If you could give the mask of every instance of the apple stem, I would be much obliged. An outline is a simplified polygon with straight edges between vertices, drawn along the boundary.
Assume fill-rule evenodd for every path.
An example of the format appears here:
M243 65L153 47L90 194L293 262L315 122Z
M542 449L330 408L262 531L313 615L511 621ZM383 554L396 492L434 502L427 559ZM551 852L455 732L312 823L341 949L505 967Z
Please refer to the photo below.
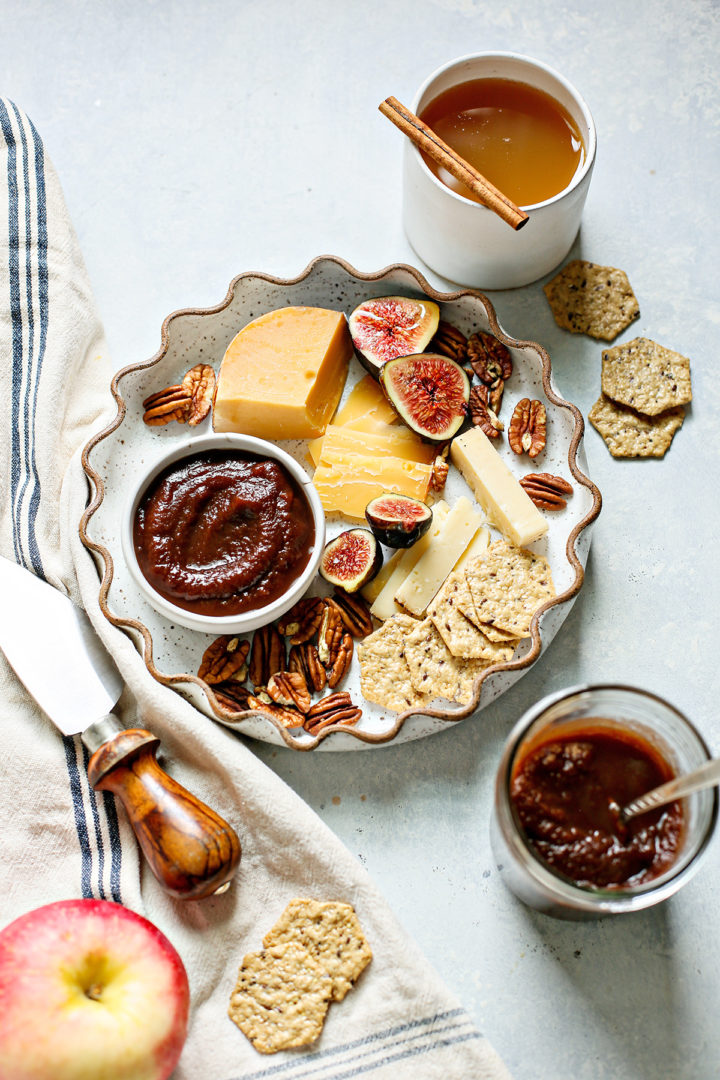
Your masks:
M89 999L97 1001L101 1000L103 987L98 983L94 983L84 991L86 995Z

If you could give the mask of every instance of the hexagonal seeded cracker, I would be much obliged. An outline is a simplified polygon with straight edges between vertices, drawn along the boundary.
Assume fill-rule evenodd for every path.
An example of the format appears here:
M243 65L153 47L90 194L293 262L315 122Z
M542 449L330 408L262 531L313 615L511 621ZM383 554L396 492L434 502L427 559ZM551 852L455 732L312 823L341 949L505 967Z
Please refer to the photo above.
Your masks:
M548 560L530 551L513 547L503 540L491 544L486 555L467 567L465 573L477 616L483 621L520 637L527 636L532 617L539 606L556 595Z
M465 659L481 659L493 664L510 660L515 647L493 642L464 614L461 605L474 609L464 573L455 572L450 574L442 587L427 609L427 614L431 619L450 652L453 656Z
M404 646L406 637L419 622L415 618L399 614L390 617L375 631L358 644L357 653L360 665L361 693L366 699L396 712L403 712L410 708L427 704L430 699L425 695L417 692L412 683L407 662L404 656Z
M332 981L320 962L304 947L292 940L245 956L230 1001L228 1015L259 1051L267 1054L312 1043L320 1034L332 995Z
M431 619L426 617L408 636L405 643L405 653L414 687L431 698L440 697L465 703L472 699L473 682L477 674L489 666L488 661L476 659L462 659L452 655Z
M615 268L602 266L584 260L572 260L545 286L544 290L556 322L559 326L574 333L584 333L595 338L611 341L639 315L639 306L626 275L623 271Z
M372 958L372 952L364 936L353 907L347 903L298 898L290 902L278 921L263 939L265 947L292 942L307 949L329 977L332 985L332 1000L341 1002Z
M588 418L605 441L611 454L615 457L663 457L670 445L675 433L683 424L685 409L681 406L654 417L644 416L611 400L602 394L588 413Z
M692 400L690 361L680 354L666 348L649 339L637 338L602 352L602 390L606 396L645 415L654 416Z

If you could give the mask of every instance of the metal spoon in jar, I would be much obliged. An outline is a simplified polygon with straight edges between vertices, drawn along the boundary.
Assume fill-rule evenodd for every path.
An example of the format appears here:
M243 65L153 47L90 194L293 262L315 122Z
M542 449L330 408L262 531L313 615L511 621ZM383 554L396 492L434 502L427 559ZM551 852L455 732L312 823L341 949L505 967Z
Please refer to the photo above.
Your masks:
M702 790L720 783L720 759L712 759L690 773L675 778L655 788L619 809L618 817L623 822L698 791Z

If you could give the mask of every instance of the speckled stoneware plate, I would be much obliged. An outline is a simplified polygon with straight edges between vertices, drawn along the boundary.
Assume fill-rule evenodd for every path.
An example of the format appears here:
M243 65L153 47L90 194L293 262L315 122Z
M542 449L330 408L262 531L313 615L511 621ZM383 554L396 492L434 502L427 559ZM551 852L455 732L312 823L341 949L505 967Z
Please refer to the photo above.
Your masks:
M124 368L114 377L111 389L118 406L115 418L84 447L83 463L94 493L79 526L83 543L95 553L100 576L98 601L105 616L132 636L153 676L190 700L200 711L251 737L297 749L344 750L366 748L430 735L470 715L494 700L526 672L559 629L582 585L592 525L601 508L600 492L585 474L586 465L582 445L584 421L577 407L562 399L553 385L550 358L538 344L513 339L499 326L489 299L474 290L438 293L418 271L408 266L394 265L372 274L361 274L339 258L317 257L298 278L285 280L254 272L239 275L218 307L177 311L163 322L161 348L149 361ZM472 703L456 707L441 699L419 712L397 714L362 700L357 659L340 688L347 689L363 709L363 717L352 730L338 731L328 728L316 739L303 731L283 729L270 717L254 711L229 715L221 710L210 687L194 675L212 636L184 629L156 613L140 595L124 562L119 541L122 510L130 480L172 444L209 430L209 419L195 429L173 423L165 427L147 427L142 421L142 400L151 393L179 381L186 371L200 361L218 369L228 343L247 322L270 310L290 305L319 306L351 312L364 298L393 294L428 296L441 304L441 316L468 335L477 330L490 331L511 349L515 370L506 387L501 416L507 421L517 401L526 396L544 401L548 416L547 448L534 463L520 461L502 438L498 450L518 476L530 471L548 471L570 478L575 490L565 510L548 514L549 533L531 547L549 558L557 593L533 618L530 638L524 640L511 661L485 669L476 681ZM453 467L443 497L451 504L462 494L473 496ZM306 443L286 442L281 445L307 467ZM352 361L345 396L364 372L356 360ZM348 526L347 519L328 519L329 538Z

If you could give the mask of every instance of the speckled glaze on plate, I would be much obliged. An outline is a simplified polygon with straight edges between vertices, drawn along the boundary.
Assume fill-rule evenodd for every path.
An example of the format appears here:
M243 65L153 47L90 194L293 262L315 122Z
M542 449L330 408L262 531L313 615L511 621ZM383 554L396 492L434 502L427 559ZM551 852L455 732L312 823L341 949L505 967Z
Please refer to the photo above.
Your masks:
M99 572L99 604L109 621L127 631L140 650L149 672L160 682L174 689L207 715L248 736L299 750L342 750L366 748L428 736L488 705L523 675L556 635L582 585L592 526L601 509L601 493L588 477L582 443L584 421L577 407L564 400L554 387L549 356L538 344L513 339L499 326L493 307L485 295L466 289L444 294L434 289L414 267L396 264L371 274L360 273L340 258L321 255L295 279L280 279L253 271L234 278L224 300L215 308L174 311L163 323L161 348L150 360L121 369L110 386L117 405L116 417L84 446L82 461L94 493L79 525L81 540L95 554ZM194 674L212 637L171 623L151 609L134 584L121 553L119 525L129 478L174 444L209 429L209 421L193 429L173 423L165 427L147 427L142 420L142 401L150 393L177 382L190 367L202 361L218 369L228 343L245 324L269 310L292 305L320 306L349 312L365 298L393 294L427 296L441 304L442 317L469 335L476 330L490 331L512 351L515 371L505 390L501 417L507 422L516 402L527 395L544 401L548 416L548 446L535 462L515 457L504 438L498 448L516 475L545 470L570 478L575 490L565 510L548 515L549 533L530 547L548 557L558 595L533 617L530 638L524 640L511 661L487 668L476 680L472 702L456 707L440 699L422 711L397 714L361 700L357 659L340 689L347 689L363 709L363 716L355 728L339 731L329 727L317 737L281 728L272 717L256 712L223 713L211 688ZM471 494L456 470L452 469L443 497L452 504L461 494ZM307 466L305 442L283 442L282 447ZM328 519L328 538L348 527L348 519ZM345 395L365 371L353 359ZM320 581L310 592L324 593Z

